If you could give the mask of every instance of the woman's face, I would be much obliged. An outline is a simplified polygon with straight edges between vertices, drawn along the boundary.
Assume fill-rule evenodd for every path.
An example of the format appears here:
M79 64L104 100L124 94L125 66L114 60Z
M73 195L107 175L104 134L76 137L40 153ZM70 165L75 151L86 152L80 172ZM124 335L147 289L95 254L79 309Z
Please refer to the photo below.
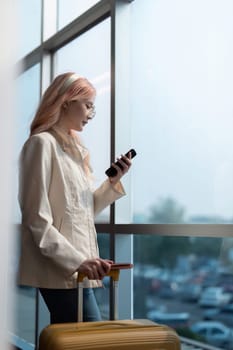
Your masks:
M82 131L83 129L94 116L95 114L95 108L94 104L95 96L91 96L90 98L81 98L69 101L63 106L63 112L60 119L60 123L59 124L69 131L71 129L78 131Z

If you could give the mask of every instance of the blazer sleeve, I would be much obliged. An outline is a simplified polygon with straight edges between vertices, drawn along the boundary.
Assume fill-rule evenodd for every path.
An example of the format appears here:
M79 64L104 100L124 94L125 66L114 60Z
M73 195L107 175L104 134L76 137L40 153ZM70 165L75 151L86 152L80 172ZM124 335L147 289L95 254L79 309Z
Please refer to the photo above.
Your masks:
M105 208L116 200L124 196L125 195L125 191L120 181L117 184L113 185L110 182L108 178L99 188L94 191L94 214L95 216L99 213Z
M29 138L21 153L20 162L19 195L19 199L22 215L22 224L26 229L31 234L36 245L40 250L41 254L52 260L62 271L63 275L69 275L73 274L85 259L59 231L53 225L53 221L52 212L48 196L52 169L52 145L50 141L42 138L38 135L34 135Z

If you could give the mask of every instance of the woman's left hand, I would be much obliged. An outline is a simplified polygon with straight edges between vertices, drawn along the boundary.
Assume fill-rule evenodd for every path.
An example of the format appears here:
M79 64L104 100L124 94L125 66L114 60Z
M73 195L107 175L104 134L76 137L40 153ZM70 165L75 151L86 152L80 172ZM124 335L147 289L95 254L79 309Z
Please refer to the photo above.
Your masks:
M126 155L121 155L121 158L117 158L117 160L120 164L122 168L114 163L112 163L112 166L116 169L117 173L117 175L113 177L110 177L109 180L111 184L115 185L121 178L123 176L127 173L130 168L132 163L131 162L131 155L130 153L129 157L125 156Z

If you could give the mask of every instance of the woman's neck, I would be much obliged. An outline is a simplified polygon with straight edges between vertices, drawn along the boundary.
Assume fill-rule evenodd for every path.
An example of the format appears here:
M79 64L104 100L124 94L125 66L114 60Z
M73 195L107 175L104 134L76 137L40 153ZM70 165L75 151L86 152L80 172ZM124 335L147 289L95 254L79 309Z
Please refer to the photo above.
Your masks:
M61 132L67 135L71 135L72 134L72 130L65 125L64 124L64 123L59 122L55 124L54 127L57 128Z

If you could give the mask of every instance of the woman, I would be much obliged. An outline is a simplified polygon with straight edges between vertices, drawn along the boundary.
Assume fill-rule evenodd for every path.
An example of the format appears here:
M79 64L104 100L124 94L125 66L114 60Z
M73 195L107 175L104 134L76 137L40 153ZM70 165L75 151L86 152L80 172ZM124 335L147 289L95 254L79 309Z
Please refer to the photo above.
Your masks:
M41 294L50 312L51 323L72 322L77 321L77 272L85 272L90 280L85 280L84 299L84 321L95 321L101 319L92 288L101 286L100 280L108 273L113 262L99 258L94 220L94 216L107 206L125 194L119 179L127 172L131 165L130 158L123 156L118 160L123 168L113 164L117 171L117 175L108 179L96 190L92 192L91 175L88 150L80 143L77 133L82 131L95 114L94 104L96 93L95 89L87 79L74 73L67 73L58 76L47 89L42 99L31 126L31 133L22 150L20 160L20 172L19 199L22 215L22 231L19 279L20 284L39 288Z

